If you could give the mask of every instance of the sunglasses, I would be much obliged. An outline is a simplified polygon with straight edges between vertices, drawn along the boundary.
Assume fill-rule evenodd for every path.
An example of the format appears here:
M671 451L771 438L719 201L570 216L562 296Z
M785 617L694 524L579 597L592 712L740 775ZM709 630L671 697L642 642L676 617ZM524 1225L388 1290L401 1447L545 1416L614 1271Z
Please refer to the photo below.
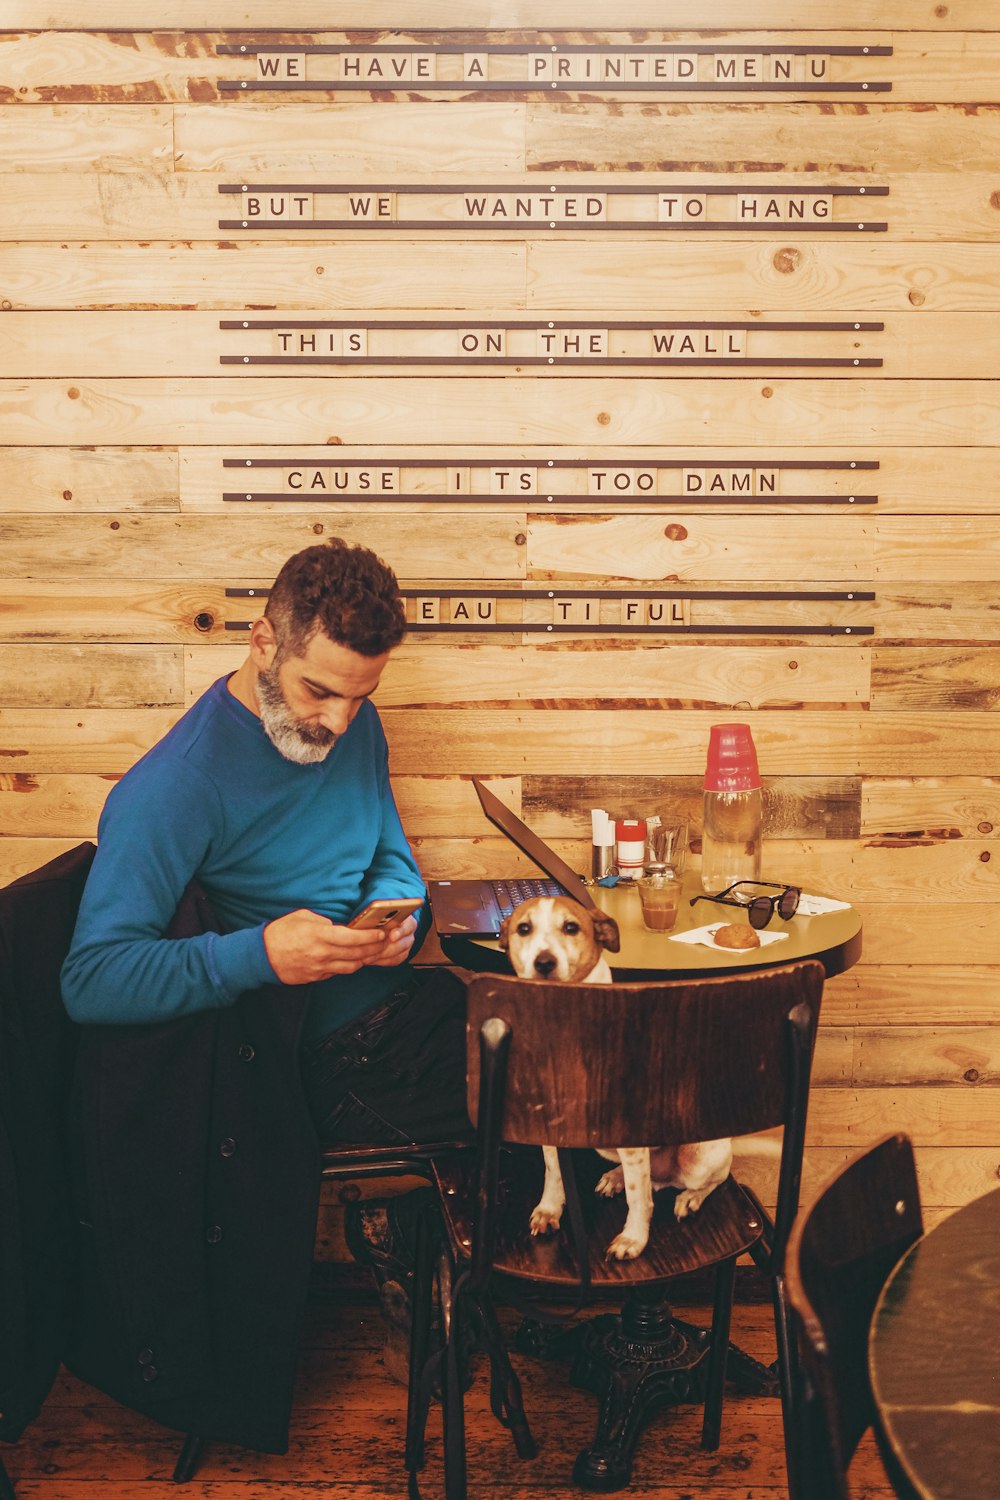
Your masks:
M689 899L692 906L700 899L740 907L746 910L751 927L760 930L767 926L776 910L784 920L791 920L798 908L801 893L800 888L773 882L739 881L715 895L700 895ZM771 886L780 889L780 895L769 895L764 894L739 896L731 894L741 887Z

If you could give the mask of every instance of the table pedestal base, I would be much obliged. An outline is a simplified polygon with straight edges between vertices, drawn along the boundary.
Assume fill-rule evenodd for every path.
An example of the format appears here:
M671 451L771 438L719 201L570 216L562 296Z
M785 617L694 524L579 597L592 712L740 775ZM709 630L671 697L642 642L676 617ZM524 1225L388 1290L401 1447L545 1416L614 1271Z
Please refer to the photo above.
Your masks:
M637 1289L628 1295L620 1314L603 1314L581 1325L548 1327L526 1319L517 1335L517 1347L538 1357L557 1357L575 1349L571 1375L573 1383L596 1394L602 1401L594 1442L577 1456L573 1471L574 1482L586 1491L609 1493L625 1488L629 1483L636 1444L644 1427L655 1414L674 1405L703 1402L710 1333L675 1318L658 1290ZM776 1372L730 1344L726 1375L742 1393L778 1396L779 1388Z
M573 1472L574 1481L586 1490L613 1493L629 1483L635 1446L642 1429L655 1413L670 1406L703 1400L704 1370L709 1344L709 1334L673 1318L668 1304L633 1293L626 1301L620 1315L602 1316L588 1324L572 1367L571 1380L601 1397L601 1407L594 1442L577 1456Z

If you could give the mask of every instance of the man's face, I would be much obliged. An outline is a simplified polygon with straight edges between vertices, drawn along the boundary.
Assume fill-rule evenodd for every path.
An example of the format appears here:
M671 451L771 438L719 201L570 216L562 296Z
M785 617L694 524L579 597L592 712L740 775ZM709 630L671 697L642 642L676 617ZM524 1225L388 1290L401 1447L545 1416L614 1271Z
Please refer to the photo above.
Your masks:
M275 665L276 647L269 647L270 664L259 665L256 686L262 726L281 756L300 765L324 761L338 738L344 734L365 700L375 691L389 654L365 657L319 633L312 636L302 656L289 656Z

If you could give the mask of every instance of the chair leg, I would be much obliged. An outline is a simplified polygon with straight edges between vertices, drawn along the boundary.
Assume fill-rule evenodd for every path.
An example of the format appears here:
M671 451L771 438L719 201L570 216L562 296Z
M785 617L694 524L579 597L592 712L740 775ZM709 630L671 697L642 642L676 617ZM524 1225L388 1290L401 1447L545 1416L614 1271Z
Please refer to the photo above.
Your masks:
M16 1500L16 1494L11 1480L1 1457L0 1459L0 1500Z
M207 1447L207 1440L201 1437L193 1435L188 1435L185 1440L174 1470L172 1478L174 1483L183 1483L189 1481L197 1471Z
M432 1314L434 1258L432 1241L426 1214L421 1214L417 1221L411 1318L405 1451L405 1467L411 1475L423 1467L424 1459L424 1437L429 1406L430 1379L427 1364L429 1355Z
M798 1425L796 1407L796 1392L801 1386L797 1345L785 1294L783 1276L774 1276L772 1284L772 1292L777 1350L777 1360L783 1423L786 1468L791 1495L795 1495L798 1464Z
M518 1456L523 1459L531 1459L538 1455L538 1446L531 1432L524 1408L520 1381L511 1363L492 1300L487 1290L479 1300L478 1304L487 1350L491 1364L491 1406L499 1421L511 1431Z
M727 1360L728 1356L736 1264L734 1257L718 1264L715 1272L711 1340L707 1365L701 1445L703 1449L714 1451L719 1446Z
M447 1332L447 1344L442 1369L442 1407L445 1491L445 1500L467 1500L467 1478L464 1409L464 1394L459 1355L462 1326L466 1314L463 1278L459 1277L453 1288L450 1323Z

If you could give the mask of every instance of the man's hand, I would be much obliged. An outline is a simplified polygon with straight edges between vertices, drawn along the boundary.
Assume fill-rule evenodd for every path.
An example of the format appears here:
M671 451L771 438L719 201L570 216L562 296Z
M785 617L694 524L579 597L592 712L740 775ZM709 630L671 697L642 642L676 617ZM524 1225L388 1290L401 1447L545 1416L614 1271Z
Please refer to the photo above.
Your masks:
M375 929L355 929L335 924L327 918L306 909L299 909L274 920L264 927L264 944L269 961L280 982L291 985L310 983L339 974L350 974L367 965L394 966L404 961L412 945L417 923L413 915L386 931Z
M410 914L386 931L386 943L379 956L367 961L373 966L391 967L403 963L407 958L412 947L418 923L416 915Z

